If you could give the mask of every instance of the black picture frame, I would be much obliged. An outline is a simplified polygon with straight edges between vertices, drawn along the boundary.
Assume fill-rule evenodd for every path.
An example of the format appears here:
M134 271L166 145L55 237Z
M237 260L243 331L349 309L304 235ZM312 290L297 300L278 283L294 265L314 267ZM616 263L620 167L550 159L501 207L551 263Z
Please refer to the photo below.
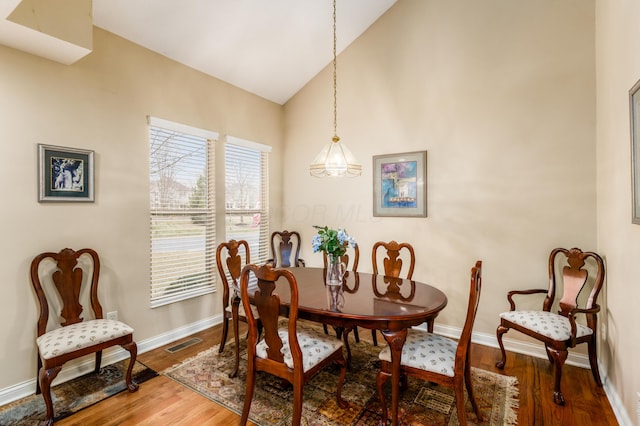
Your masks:
M38 144L38 202L94 202L94 151L82 149L40 144Z

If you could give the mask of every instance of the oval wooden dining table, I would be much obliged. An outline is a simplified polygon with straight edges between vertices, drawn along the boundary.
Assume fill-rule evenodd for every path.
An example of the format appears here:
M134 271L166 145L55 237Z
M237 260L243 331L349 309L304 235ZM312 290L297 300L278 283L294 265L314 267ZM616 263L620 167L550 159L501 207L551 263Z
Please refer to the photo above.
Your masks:
M433 322L437 315L447 304L447 297L442 291L430 285L412 280L401 279L359 272L348 272L343 279L342 286L325 286L325 272L324 268L298 267L289 269L296 277L299 293L299 318L330 325L347 331L357 327L380 330L391 350L392 360L392 399L391 410L392 422L394 426L398 424L398 409L400 378L400 363L402 350L409 328L427 322L429 330L433 331ZM286 305L289 301L288 287L282 285L278 292L282 304Z

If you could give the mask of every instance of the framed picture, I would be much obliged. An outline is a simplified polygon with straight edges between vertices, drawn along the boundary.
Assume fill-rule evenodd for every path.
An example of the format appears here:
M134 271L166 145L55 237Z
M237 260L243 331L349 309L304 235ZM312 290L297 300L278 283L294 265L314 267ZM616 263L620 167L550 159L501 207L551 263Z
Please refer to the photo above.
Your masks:
M640 90L640 80L629 90L630 108L631 138L631 161L632 183L632 223L636 224L640 224Z
M94 152L87 150L48 145L38 144L39 181L38 188L38 202L94 202Z
M386 155L378 155L373 157L373 216L412 217L426 217L426 151Z

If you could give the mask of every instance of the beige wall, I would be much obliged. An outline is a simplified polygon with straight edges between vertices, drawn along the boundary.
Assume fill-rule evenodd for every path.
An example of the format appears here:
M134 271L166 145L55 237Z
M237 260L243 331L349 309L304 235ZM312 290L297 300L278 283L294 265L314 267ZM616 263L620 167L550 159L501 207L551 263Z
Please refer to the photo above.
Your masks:
M577 246L587 250L596 250L594 2L580 0L515 2L506 0L470 1L400 0L338 58L338 134L364 166L363 176L352 181L310 178L307 165L332 135L331 69L327 68L285 105L285 227L300 230L308 243L314 234L313 225L343 226L355 237L366 254L361 268L370 270L369 249L376 240L395 240L413 243L418 260L414 278L440 286L449 297L449 304L438 319L441 324L461 327L465 317L470 269L476 259L484 260L484 286L475 331L495 336L498 314L507 308L507 289L547 287L547 258L551 248ZM372 155L427 150L428 218L381 218L372 216ZM321 257L306 246L303 254L309 264L321 264ZM516 332L506 337L520 338Z
M97 250L102 260L102 293L105 311L118 310L120 318L135 327L135 340L142 341L219 314L221 305L216 294L155 309L149 309L149 226L148 129L146 117L150 115L271 145L271 204L281 205L282 107L169 60L104 31L95 29L92 53L73 65L66 66L0 46L0 144L6 160L0 170L3 197L0 268L5 277L0 288L0 341L4 342L0 351L3 367L0 374L0 389L34 378L36 374L35 326L37 317L36 301L28 279L28 267L33 256L43 251L56 251L65 247L80 248L88 246ZM37 199L37 142L95 150L96 202L88 204L38 204ZM278 227L280 221L277 215L272 222Z
M638 277L640 273L640 226L631 224L631 194L629 90L640 78L640 57L637 52L640 41L640 6L639 2L598 0L596 4L597 101L598 215L598 247L607 258L608 270L606 293L608 315L605 321L608 331L606 350L610 385L614 388L630 418L637 422L635 415L640 387L640 368L637 363L640 352L640 332L637 306L640 299L640 289Z

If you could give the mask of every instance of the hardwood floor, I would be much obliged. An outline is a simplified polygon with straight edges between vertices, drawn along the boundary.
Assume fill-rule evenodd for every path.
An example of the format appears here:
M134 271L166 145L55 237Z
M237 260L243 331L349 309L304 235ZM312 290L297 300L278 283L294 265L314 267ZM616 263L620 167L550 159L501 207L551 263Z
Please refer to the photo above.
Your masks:
M554 380L553 369L546 360L508 352L504 373L494 367L499 355L498 349L473 344L472 353L472 366L491 371L516 376L519 380L519 400L518 425L561 425L565 426L602 425L618 425L617 421L603 389L595 386L590 370L569 366L563 367L563 390L567 401L564 407L557 406L551 401ZM235 425L239 420L239 416L166 377L161 375L142 384L136 393L123 392L58 422L57 426L83 425ZM220 338L220 325L193 335L203 341L172 354L164 350L187 339L176 342L138 356L139 361L159 372L218 343ZM370 333L361 333L363 339L370 338Z

